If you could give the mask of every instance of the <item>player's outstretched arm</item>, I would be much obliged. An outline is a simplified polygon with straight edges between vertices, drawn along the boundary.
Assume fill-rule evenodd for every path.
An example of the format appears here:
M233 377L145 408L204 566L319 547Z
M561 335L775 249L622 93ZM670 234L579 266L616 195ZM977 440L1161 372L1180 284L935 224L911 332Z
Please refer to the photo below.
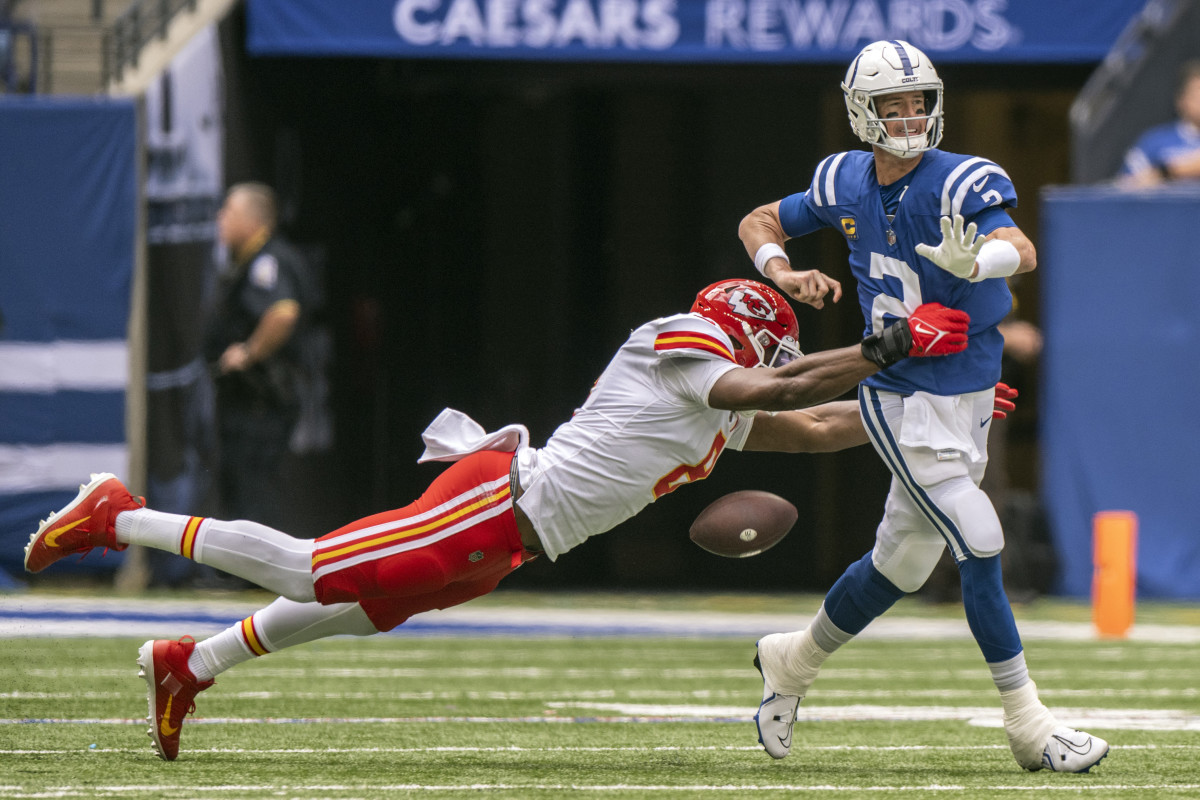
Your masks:
M937 303L928 303L876 334L869 336L856 346L810 354L777 368L748 368L731 370L718 379L710 391L708 401L709 407L730 410L784 411L810 407L833 399L843 394L874 373L910 356L941 356L960 352L966 348L969 317L965 312L947 308Z
M1031 241L1015 226L1000 227L987 236L976 236L976 223L964 224L963 215L941 217L942 241L935 246L925 243L916 244L915 250L921 256L957 277L974 282L995 278L1000 278L1031 271L1036 268L1036 251Z
M862 422L857 401L832 401L805 409L772 413L762 412L756 415L752 429L742 449L746 451L763 451L797 453L819 453L834 452L866 444L869 440ZM1001 382L996 384L993 417L1002 420L1017 407L1013 401L1018 397L1018 391Z
M816 453L833 452L864 444L869 441L862 422L857 402L848 400L830 402L805 409L772 413L763 412L756 415L753 426L742 449L746 451L765 451L799 453Z

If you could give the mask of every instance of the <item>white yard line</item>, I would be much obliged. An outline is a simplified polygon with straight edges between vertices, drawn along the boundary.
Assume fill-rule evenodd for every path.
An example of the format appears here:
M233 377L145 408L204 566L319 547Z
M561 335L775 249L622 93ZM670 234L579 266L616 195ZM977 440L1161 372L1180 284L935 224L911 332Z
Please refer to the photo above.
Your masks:
M720 706L704 705L567 702L547 702L541 715L505 716L466 715L385 717L361 716L331 717L195 717L188 720L189 725L267 724L274 725L359 725L431 723L588 724L685 723L749 723L756 709L739 705ZM799 723L884 721L889 722L936 721L959 721L977 727L1002 728L1002 717L999 708L979 706L893 706L858 704L841 706L801 705L798 716ZM1077 708L1050 706L1052 710L1064 723L1091 730L1200 731L1200 716L1179 710L1143 709ZM143 718L0 718L0 725L146 725Z
M519 783L433 784L289 784L282 786L271 784L237 784L206 786L188 785L187 792L197 795L237 794L251 792L295 797L308 792L317 797L324 797L330 792L431 792L558 791L609 793L652 793L776 791L819 793L867 792L892 794L971 791L988 792L1012 792L1027 795L1033 792L1068 792L1079 795L1091 795L1116 791L1149 790L1176 792L1200 789L1200 784L1090 784L1072 781L1061 785L1006 785L982 787L943 783L920 785L863 785L859 786L818 784L773 783L673 784L603 784L523 782ZM176 792L181 787L173 784L136 784L132 785L67 785L50 787L37 793L35 797L87 797ZM28 797L20 786L0 785L0 797Z

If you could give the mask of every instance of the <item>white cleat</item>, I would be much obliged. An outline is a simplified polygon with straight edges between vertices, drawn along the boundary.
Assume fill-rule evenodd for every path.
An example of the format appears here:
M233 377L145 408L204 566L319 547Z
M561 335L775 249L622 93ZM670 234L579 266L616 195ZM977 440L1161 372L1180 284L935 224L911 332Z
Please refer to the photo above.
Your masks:
M776 693L768 683L758 654L756 644L756 653L753 664L763 677L763 698L754 719L758 730L759 741L770 756L776 759L782 759L789 754L792 741L793 728L797 715L798 707L802 698L797 695L787 695Z
M1055 729L1048 740L1042 756L1042 767L1057 772L1086 773L1109 754L1109 745L1105 740L1087 733L1066 727L1060 727Z

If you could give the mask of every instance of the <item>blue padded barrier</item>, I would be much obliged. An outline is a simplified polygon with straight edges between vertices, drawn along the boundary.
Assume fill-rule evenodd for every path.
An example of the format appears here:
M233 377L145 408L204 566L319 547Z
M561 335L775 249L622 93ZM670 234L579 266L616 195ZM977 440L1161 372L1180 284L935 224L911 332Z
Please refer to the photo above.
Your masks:
M1194 458L1200 445L1200 419L1196 411L1200 379L1200 186L1177 186L1150 192L1125 192L1111 188L1050 188L1043 193L1039 275L1045 344L1041 380L1040 437L1042 460L1042 488L1062 566L1057 589L1067 595L1088 596L1092 574L1091 525L1094 512L1112 509L1132 510L1139 516L1138 571L1139 597L1200 598L1200 482Z

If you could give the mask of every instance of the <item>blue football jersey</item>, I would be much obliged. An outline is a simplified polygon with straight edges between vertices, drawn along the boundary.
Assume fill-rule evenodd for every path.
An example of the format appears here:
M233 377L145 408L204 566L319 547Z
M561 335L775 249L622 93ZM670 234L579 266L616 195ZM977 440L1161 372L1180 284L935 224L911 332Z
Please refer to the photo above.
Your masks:
M1149 168L1159 168L1177 158L1194 152L1200 148L1200 130L1183 121L1177 121L1153 127L1144 132L1125 155L1122 174L1133 174Z
M1012 309L1012 295L1002 277L974 283L958 278L915 253L918 242L936 246L941 240L940 217L962 214L967 222L976 221L979 236L1013 224L1004 209L1017 206L1015 187L1003 169L989 160L932 149L926 152L917 167L902 180L909 185L900 197L893 221L887 219L870 151L849 151L829 156L818 164L809 190L785 198L780 205L780 217L785 233L794 238L828 226L840 232L850 249L849 261L869 335L925 303L934 301L970 313L969 346L964 352L948 356L905 359L866 380L867 386L907 394L920 390L939 395L961 394L991 388L1000 378L1003 338L996 327Z

